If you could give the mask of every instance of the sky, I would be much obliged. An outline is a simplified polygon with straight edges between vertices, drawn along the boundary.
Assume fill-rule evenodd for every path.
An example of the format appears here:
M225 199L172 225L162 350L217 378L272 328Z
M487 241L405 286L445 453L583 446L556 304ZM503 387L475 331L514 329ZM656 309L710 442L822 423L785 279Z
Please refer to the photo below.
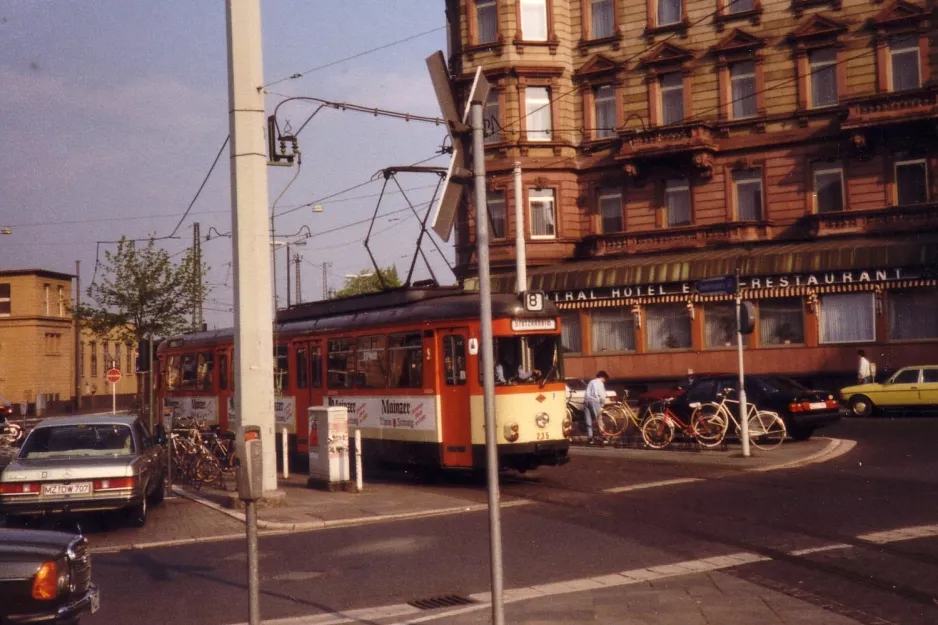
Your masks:
M0 3L0 226L12 226L12 234L0 236L0 269L38 268L73 273L79 260L83 292L95 276L96 261L121 238L179 237L157 242L177 259L192 242L194 222L201 224L203 258L210 269L204 315L210 328L233 324L232 254L230 234L231 228L229 156L227 147L185 216L228 133L227 66L224 0L15 0ZM443 0L262 0L262 30L267 113L288 96L304 96L435 117L439 114L424 58L446 45ZM323 108L299 136L302 168L268 167L268 202L277 199L275 226L278 240L289 240L306 226L314 236L291 250L300 253L303 300L322 298L322 263L328 262L328 288L341 288L345 276L372 267L362 244L368 222L376 207L383 179L367 183L381 168L411 164L435 156L447 135L441 126ZM419 230L417 219L408 211L377 218L370 244L381 267L393 264L405 275ZM433 175L405 174L398 179L412 202L424 211L438 178ZM279 107L278 120L297 129L316 107L294 100ZM453 264L453 246L438 241L444 253L428 252L440 283L454 280L441 255ZM382 199L379 213L390 213L409 206L398 192ZM278 298L285 304L285 249L277 253ZM425 164L446 167L448 156L438 156ZM295 207L320 201L322 212ZM430 276L419 262L414 279Z

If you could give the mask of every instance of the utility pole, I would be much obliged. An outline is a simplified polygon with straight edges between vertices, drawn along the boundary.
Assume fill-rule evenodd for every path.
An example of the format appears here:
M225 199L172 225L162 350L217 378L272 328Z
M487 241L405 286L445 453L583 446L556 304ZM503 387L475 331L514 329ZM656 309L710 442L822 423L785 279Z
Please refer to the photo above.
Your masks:
M513 176L516 231L516 262L517 292L520 294L527 290L526 257L524 220L522 178L522 174L521 163L516 161L513 170Z
M228 69L229 77L229 111L233 245L235 332L235 417L233 425L258 425L261 430L263 469L263 491L268 492L277 489L275 450L273 368L273 317L271 308L272 284L270 254L271 240L266 217L268 211L267 164L265 135L266 121L262 89L263 73L260 19L260 0L226 0Z
M80 323L78 317L75 315L74 324L74 364L75 370L74 379L76 403L76 413L81 411L81 369L82 363L81 352ZM75 260L76 286L75 303L74 310L80 308L80 294L81 290L80 275L80 260Z
M193 331L201 331L203 320L203 299L202 288L200 223L196 221L193 225L193 275L192 273L193 287Z
M301 257L297 252L294 256L293 260L295 267L295 296L296 304L302 304L301 285L301 280L300 267Z
M322 284L323 288L322 297L323 300L327 300L329 295L328 288L328 278L327 274L329 267L331 269L332 263L327 261L322 263Z
M290 245L288 242L286 245L286 282L287 296L286 305L288 309L291 304L291 286L290 263L291 263L290 256Z

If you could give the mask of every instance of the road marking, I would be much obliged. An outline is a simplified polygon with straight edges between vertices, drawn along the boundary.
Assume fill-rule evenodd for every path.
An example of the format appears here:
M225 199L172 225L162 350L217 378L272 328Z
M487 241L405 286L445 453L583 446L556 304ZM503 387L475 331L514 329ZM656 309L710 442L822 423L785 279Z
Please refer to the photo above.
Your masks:
M849 548L854 545L843 543L837 543L828 545L796 550L788 552L789 555L798 557L815 553L824 552L833 550Z
M775 465L771 465L746 469L747 472L764 472L794 468L816 463L826 462L849 452L856 446L857 442L853 440L845 439L829 438L828 443L825 448L816 453L801 459Z
M916 526L885 531L871 533L860 535L856 538L872 543L881 544L938 536L938 524L934 525L930 525Z
M676 478L674 479L623 486L610 488L602 490L601 492L610 494L628 492L646 489L703 481L703 478Z

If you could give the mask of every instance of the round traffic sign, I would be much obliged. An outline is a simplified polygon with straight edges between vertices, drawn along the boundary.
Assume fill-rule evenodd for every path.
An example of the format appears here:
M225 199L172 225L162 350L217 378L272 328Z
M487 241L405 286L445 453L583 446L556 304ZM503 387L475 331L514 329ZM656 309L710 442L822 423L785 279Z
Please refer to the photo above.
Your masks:
M106 380L111 383L115 384L120 381L121 377L121 373L119 369L115 368L111 368L113 369L108 370L106 374Z

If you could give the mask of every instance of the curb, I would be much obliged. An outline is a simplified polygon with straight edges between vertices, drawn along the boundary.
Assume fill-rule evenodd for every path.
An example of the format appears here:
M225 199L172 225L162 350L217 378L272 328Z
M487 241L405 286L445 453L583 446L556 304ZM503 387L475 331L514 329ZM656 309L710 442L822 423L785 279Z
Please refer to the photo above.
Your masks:
M802 466L830 461L849 452L856 446L857 442L853 440L847 439L829 438L825 437L828 441L827 447L804 458L775 465L745 469L748 472L764 472L794 468Z

